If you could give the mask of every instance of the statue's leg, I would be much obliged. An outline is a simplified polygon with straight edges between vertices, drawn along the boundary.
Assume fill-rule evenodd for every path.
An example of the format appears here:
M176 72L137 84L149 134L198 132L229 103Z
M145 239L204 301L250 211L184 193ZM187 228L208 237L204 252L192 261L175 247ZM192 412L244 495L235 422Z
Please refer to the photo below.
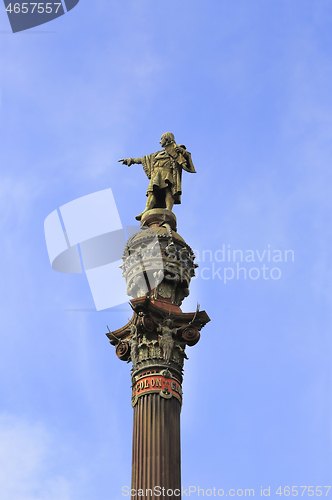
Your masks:
M152 209L156 204L156 197L154 193L153 192L149 192L148 197L146 204L146 206L143 212L135 217L137 221L138 220L141 220L142 217L145 212Z
M154 193L149 193L146 205L144 212L153 208L156 204L156 197Z
M173 195L172 194L171 189L172 188L168 187L166 189L165 199L166 201L166 206L168 210L172 211L172 210L174 203Z

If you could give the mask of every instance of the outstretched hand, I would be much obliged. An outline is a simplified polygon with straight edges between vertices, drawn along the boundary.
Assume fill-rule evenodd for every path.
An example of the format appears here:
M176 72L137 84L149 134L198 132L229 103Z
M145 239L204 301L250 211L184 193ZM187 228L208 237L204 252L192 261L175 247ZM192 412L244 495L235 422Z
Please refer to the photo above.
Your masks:
M121 159L117 161L119 162L122 162L123 165L127 165L128 167L132 165L134 163L132 159L133 158L129 158L125 159Z

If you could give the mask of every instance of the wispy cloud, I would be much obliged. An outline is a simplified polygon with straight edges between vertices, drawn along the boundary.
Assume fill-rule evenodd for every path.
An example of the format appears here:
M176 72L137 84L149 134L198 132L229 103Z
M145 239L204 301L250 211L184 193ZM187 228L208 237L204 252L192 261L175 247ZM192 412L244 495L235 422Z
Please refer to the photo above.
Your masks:
M57 450L56 442L48 431L41 424L33 424L11 415L4 414L0 416L0 484L1 498L13 500L73 500L70 480L64 476L56 474L52 469L52 462Z

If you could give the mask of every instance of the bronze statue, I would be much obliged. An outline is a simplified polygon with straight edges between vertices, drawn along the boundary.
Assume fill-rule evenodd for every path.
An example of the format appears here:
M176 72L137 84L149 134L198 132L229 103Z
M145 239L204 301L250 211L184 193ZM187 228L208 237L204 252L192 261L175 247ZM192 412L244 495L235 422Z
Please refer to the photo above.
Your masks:
M118 160L129 167L133 164L142 164L145 172L150 181L146 195L148 197L145 209L142 213L136 216L136 220L140 220L145 212L154 208L166 208L171 211L174 204L180 204L182 191L181 186L182 169L190 173L196 173L195 169L191 159L191 155L186 149L185 145L176 145L173 133L167 132L162 135L160 143L164 149L155 153L138 158L130 158Z
M164 320L162 325L158 325L157 330L161 335L159 338L159 344L163 351L163 357L168 364L173 350L174 344L173 335L176 335L178 328L173 328L173 321L169 316Z

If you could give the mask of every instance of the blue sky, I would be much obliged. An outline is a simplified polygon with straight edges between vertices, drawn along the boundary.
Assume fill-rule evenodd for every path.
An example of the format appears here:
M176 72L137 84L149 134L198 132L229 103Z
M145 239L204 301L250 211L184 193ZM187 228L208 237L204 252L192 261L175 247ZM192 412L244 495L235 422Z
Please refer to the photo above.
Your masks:
M144 208L147 180L140 164L127 169L116 160L156 152L162 132L171 131L191 152L197 175L183 175L183 204L175 207L179 232L200 255L200 269L182 309L195 310L197 300L212 318L195 347L187 349L182 416L182 479L184 487L254 489L271 487L271 498L279 486L332 485L331 371L331 286L332 40L332 2L325 0L238 0L162 2L151 0L81 2L72 11L51 23L13 35L4 9L0 9L1 171L0 193L1 261L0 438L0 489L3 500L121 500L121 486L130 485L132 418L129 366L119 361L105 336L107 323L113 330L123 325L131 313L127 305L100 312L72 312L67 309L93 309L93 301L85 275L64 275L51 270L43 232L44 219L56 208L79 197L112 187L123 225L135 224L134 216ZM234 250L294 250L294 261L263 264L281 269L280 279L212 279L212 268L236 267L236 262L217 262L214 255L224 246ZM263 265L257 261L242 263L248 271ZM213 260L202 261L203 250L211 250Z

